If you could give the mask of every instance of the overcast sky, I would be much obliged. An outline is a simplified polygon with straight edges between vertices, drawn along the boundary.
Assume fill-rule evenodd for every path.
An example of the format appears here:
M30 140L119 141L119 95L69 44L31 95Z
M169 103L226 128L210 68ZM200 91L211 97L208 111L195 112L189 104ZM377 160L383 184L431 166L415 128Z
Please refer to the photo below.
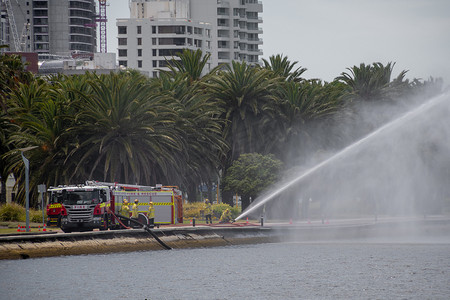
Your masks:
M308 69L303 77L310 78L319 78L330 82L348 68L361 63L370 64L374 62L388 63L395 62L394 77L404 70L409 70L406 77L410 79L416 78L427 79L431 76L443 78L446 85L450 85L450 0L263 0L263 36L263 58L278 54L286 55L292 61L299 61L298 65ZM117 31L115 23L116 18L129 18L128 0L109 0L107 9L108 21L108 52L117 52Z

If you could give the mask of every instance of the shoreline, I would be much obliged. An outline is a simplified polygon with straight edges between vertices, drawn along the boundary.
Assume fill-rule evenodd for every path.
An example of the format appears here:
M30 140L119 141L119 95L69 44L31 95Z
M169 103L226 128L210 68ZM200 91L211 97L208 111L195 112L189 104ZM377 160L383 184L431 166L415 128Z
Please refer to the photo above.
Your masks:
M369 241L373 239L382 239L396 241L413 241L419 238L435 236L439 239L450 243L450 217L439 218L399 220L361 221L335 222L331 224L323 225L318 223L314 224L285 224L277 223L267 224L263 227L253 224L245 226L224 226L168 227L151 230L156 236L173 249L228 246L233 245L267 243L287 241L302 242L325 242L350 241L354 239ZM155 250L161 250L165 249L150 234L143 229L99 231L77 233L63 233L27 234L4 236L0 236L0 260L8 260L71 255L104 254L110 253Z

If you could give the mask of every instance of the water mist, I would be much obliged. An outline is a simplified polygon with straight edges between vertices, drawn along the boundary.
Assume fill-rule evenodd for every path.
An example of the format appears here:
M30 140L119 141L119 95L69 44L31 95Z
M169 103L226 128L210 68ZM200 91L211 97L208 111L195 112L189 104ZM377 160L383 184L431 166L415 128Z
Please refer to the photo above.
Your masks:
M256 199L237 219L259 211L263 205L276 198L296 197L321 202L321 207L331 213L337 208L349 203L354 206L351 201L364 201L373 213L402 214L413 213L419 211L423 213L432 212L438 202L450 196L448 185L450 178L450 96L446 94L434 98L416 107L379 128L322 161L288 179L278 183L276 187ZM290 199L293 203L299 199Z

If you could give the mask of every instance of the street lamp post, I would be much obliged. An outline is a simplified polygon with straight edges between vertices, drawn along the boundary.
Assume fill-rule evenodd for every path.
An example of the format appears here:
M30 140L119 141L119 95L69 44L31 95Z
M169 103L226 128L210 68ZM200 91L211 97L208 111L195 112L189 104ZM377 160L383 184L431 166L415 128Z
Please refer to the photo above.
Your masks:
M22 159L24 163L25 167L25 184L26 202L26 232L30 232L29 223L29 160L24 156L24 152L28 151L37 147L38 146L34 146L30 147L18 149L22 152L21 153Z

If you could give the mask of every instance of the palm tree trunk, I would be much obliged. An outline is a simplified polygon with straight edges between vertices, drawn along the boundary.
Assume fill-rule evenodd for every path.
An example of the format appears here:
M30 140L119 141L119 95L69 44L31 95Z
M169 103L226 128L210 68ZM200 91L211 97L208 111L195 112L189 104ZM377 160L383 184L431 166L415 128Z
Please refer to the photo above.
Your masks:
M1 178L1 189L0 200L0 204L6 203L6 178L5 180L2 176Z

